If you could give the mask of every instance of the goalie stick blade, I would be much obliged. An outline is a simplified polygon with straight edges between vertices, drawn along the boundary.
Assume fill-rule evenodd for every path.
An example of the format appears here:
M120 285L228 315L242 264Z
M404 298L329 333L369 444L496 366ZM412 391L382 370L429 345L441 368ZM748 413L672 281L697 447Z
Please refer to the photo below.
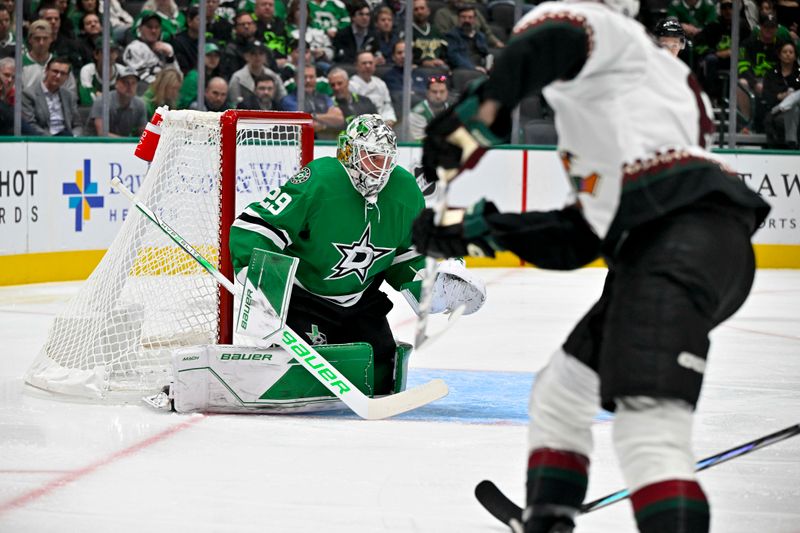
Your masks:
M511 501L492 481L484 480L475 487L475 495L479 502L486 510L500 521L508 525L515 531L516 524L521 523L522 509ZM800 435L800 424L796 424L773 433L766 435L698 461L695 466L698 472L790 438ZM627 489L623 489L598 499L583 504L580 509L581 514L592 512L628 498L630 494Z
M491 481L487 480L482 480L475 488L475 496L481 505L496 518L513 529L516 524L522 525L522 509L513 502Z
M447 395L449 390L445 382L440 379L435 379L426 383L405 391L380 398L369 400L365 418L372 420L383 419L416 409L441 398Z

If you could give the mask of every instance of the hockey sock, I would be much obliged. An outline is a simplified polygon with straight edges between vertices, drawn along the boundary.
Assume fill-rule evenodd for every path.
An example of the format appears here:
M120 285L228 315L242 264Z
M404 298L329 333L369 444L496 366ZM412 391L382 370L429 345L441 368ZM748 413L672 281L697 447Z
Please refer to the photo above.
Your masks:
M586 456L573 452L544 448L534 449L529 457L527 479L527 507L525 511L526 533L541 533L557 531L571 531L580 505L585 497L588 481L588 470L589 460Z
M634 492L631 497L634 509L636 520L640 533L708 533L710 520L709 506L703 491L697 482L686 480L667 480L645 486Z

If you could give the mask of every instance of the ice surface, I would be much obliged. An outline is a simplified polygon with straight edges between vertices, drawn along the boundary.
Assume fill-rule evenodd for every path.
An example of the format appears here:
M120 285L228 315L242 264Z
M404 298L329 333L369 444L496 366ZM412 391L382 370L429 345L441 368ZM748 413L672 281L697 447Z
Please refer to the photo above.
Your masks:
M595 268L573 273L550 273L532 269L486 269L478 272L488 281L489 298L483 311L461 319L443 338L412 357L411 383L444 376L452 388L448 398L394 420L367 422L345 412L336 416L190 416L157 413L140 406L109 406L51 401L26 392L21 377L40 348L55 314L79 286L78 282L0 288L0 532L348 532L506 532L471 496L476 482L490 477L519 502L523 494L528 387L537 371L600 292L604 271ZM752 296L738 314L714 332L706 382L697 415L694 439L698 459L800 421L800 271L759 271ZM712 502L713 533L800 533L800 436L706 471L699 476ZM600 497L623 486L611 445L609 416L601 414L596 421L589 498ZM581 517L577 532L635 532L628 502ZM392 297L396 304L390 318L399 339L413 340L414 318L402 297Z

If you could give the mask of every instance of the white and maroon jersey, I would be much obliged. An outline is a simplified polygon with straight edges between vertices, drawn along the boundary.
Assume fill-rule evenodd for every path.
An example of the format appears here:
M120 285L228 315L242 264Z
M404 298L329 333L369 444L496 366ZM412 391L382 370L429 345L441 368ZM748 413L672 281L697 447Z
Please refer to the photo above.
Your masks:
M599 237L603 238L611 226L619 205L624 177L640 167L655 166L674 157L713 158L703 147L710 122L697 90L690 86L690 71L684 64L656 45L639 23L616 13L603 4L592 2L547 2L528 13L514 28L516 34L553 20L582 27L588 35L588 52L584 65L575 77L569 80L552 82L544 88L543 94L555 112L556 127L559 134L559 151L586 218Z
M707 100L687 66L656 45L639 23L616 12L602 3L588 1L542 3L517 22L512 39L497 60L483 95L499 101L505 109L511 109L523 98L541 90L554 112L561 156L585 220L603 242L604 250L614 249L620 238L631 228L689 204L715 191L726 195L736 203L764 211L766 204L736 179L735 173L705 149L706 136L713 132L713 125L707 113Z

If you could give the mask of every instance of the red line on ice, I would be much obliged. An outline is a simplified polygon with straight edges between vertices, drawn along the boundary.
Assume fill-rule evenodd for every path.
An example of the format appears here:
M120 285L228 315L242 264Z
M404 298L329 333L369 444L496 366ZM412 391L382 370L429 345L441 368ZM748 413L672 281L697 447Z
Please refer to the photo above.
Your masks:
M13 509L21 507L64 486L90 474L103 467L117 460L130 456L179 432L192 426L207 417L204 416L192 416L191 418L181 423L166 429L144 440L130 446L87 466L67 473L36 489L30 491L4 503L0 503L0 515Z

